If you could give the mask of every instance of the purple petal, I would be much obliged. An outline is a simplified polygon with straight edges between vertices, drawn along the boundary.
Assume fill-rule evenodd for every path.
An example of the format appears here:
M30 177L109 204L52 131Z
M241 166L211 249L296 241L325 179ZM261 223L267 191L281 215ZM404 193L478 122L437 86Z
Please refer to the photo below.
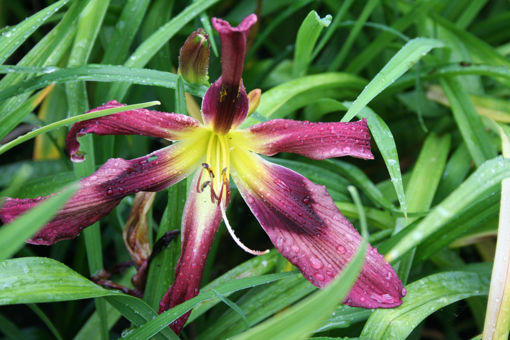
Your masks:
M246 119L249 107L249 103L245 88L242 83L234 88L227 86L222 83L221 76L217 81L213 83L205 93L202 103L202 109L203 119L206 125L212 125L215 131L221 133L225 133L238 126Z
M238 150L232 157L234 169L232 175L242 196L278 250L291 262L298 267L305 277L316 286L323 287L337 276L356 252L361 242L361 237L345 217L340 213L324 186L316 185L304 177L288 169L268 162L253 154ZM369 308L390 308L401 304L401 297L406 294L401 282L393 269L373 247L369 247L363 268L360 275L345 301L347 305Z
M86 134L91 133L98 135L139 135L163 138L174 140L178 140L187 135L199 126L199 122L192 118L185 115L140 109L136 109L75 123L70 130L66 139L66 144L72 160L76 162L83 161L84 157L79 151L79 143L77 138ZM125 105L113 100L99 107L89 111L90 112L106 109L120 107Z
M212 18L212 24L215 30L219 33L221 41L222 78L224 85L239 86L241 80L244 64L244 60L246 52L246 44L250 28L257 22L257 16L254 14L250 14L236 27L232 27L228 22L218 18Z
M60 240L73 238L77 236L81 230L97 221L108 214L120 201L125 196L141 191L159 191L179 181L187 176L200 159L189 159L185 155L186 148L181 147L178 143L150 154L133 160L126 160L118 158L109 160L100 168L96 172L80 181L80 189L61 211L28 242L33 244L50 245ZM33 207L46 198L49 196L32 199L18 199L8 198L0 210L0 217L4 223L10 222L20 214Z
M205 264L207 256L221 221L221 213L218 204L211 202L211 196L209 186L201 193L196 192L197 182L200 176L200 171L196 172L186 203L183 214L181 255L178 262L175 273L175 281L166 293L160 303L160 313L182 303L198 294ZM191 311L189 311L171 324L171 328L178 334L179 334L187 319Z
M231 27L229 23L223 20L216 18L212 19L213 27L220 33L221 45L222 75L217 81L213 83L204 96L202 105L203 119L206 124L211 124L217 132L224 133L228 132L231 128L239 126L246 118L248 111L248 98L241 79L243 70L247 39L249 32L251 26L256 23L257 19L256 15L252 14L247 17L236 27Z
M342 156L352 156L365 159L374 159L370 149L370 133L365 119L356 122L312 123L305 121L298 121L283 119L275 119L255 125L245 131L250 140L253 151L266 155L273 155L280 152L287 152L296 153L314 159L323 159Z

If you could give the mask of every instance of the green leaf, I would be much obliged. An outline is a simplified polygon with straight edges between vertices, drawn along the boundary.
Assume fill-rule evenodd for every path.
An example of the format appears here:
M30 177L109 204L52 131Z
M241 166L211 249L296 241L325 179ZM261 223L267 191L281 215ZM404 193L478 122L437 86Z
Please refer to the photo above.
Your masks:
M350 163L334 159L329 159L324 161L323 167L327 168L343 176L359 189L376 205L391 211L395 211L396 209L392 203L385 197L377 187L361 169ZM379 130L383 128L376 125L377 122L372 124L371 130Z
M384 49L388 47L392 41L396 36L389 31L381 34L372 42L361 51L349 64L346 69L347 72L357 74L373 61L374 59L379 57ZM416 3L410 10L392 23L391 28L398 32L402 32L415 22L422 20L435 5L441 1L437 0L431 0L429 1L424 1Z
M417 212L428 211L434 197L438 185L444 170L450 146L450 136L446 135L440 138L434 134L430 134L425 141L414 167L413 171L406 190L406 197L408 204L408 208L410 212ZM414 249L406 255L395 265L397 273L402 282L406 283L414 258ZM407 218L398 218L393 233L397 233L415 221L417 217L409 217Z
M306 17L302 23L297 33L294 57L294 62L293 73L294 77L301 77L306 73L308 66L311 61L311 56L319 35L324 27L328 27L331 22L331 15L327 15L323 18L320 18L316 11L311 11Z
M11 66L0 65L0 73L16 72L35 73L43 73L42 75L16 84L6 88L0 92L0 100L8 98L23 93L42 88L52 83L61 83L79 80L88 81L111 82L129 82L143 85L158 86L168 88L176 88L177 75L173 73L155 70L136 68L130 68L123 66L90 64L86 65L65 68L49 67L43 68ZM201 85L196 85L190 84L184 81L185 91L197 96L203 96L207 88Z
M0 315L0 333L2 333L5 335L6 339L13 340L17 340L22 339L25 337L22 331L11 321L1 314Z
M11 130L15 128L28 114L34 110L47 95L51 91L54 86L50 85L36 94L29 98L21 105L13 111L7 113L2 120L2 124L0 127L0 140L7 136Z
M246 322L243 322L243 318L232 310L228 310L220 316L213 322L209 322L207 326L201 335L202 338L213 339L224 339L237 334L262 321L286 307L291 305L316 289L313 285L306 280L299 272L292 276L265 286L250 290L241 297L236 303L245 315Z
M342 47L329 67L329 70L335 70L339 69L342 65L351 48L353 44L367 20L370 15L379 2L378 0L368 0L364 5L362 12L358 16L355 23L354 27L350 31L348 36L346 40L342 45Z
M24 242L31 237L55 215L59 210L72 196L78 189L78 185L72 185L53 197L48 199L32 209L29 210L4 227L0 229L0 260L5 259L12 255L23 246Z
M317 90L329 88L334 88L361 89L367 82L361 78L347 73L324 73L316 75L311 75L292 80L272 88L262 94L260 104L256 111L267 118L273 118L278 109L287 102L297 97L310 90ZM248 126L257 122L253 119L248 118L242 126Z
M451 271L428 276L406 286L407 293L401 306L391 309L381 309L374 311L365 325L361 334L361 338L374 339L404 339L429 315L443 307L460 300L473 296L487 295L489 280L489 266L484 264L480 270Z
M440 82L450 104L456 122L462 135L464 141L476 165L480 166L483 162L496 156L496 151L489 136L485 130L482 121L468 95L462 87L459 80L452 78L442 78Z
M192 299L186 301L179 305L163 313L146 323L141 327L136 329L127 335L124 339L148 339L167 327L172 322L178 318L187 311L191 309L200 302L212 299L219 300L217 296L211 291L201 293ZM291 273L281 273L277 274L270 274L257 277L240 279L227 282L216 289L222 295L227 296L233 292L279 280L287 277Z
M357 117L367 119L367 123L373 138L383 158L391 178L402 212L405 214L407 213L407 205L404 191L399 159L394 137L390 129L380 116L379 116L369 108L367 106L357 113ZM343 102L350 110L354 107L354 103Z
M128 59L124 66L131 67L144 67L150 60L168 40L169 40L185 25L205 10L220 0L200 0L192 3L155 32L141 44L138 47L132 55ZM114 84L108 93L107 98L114 98L121 102L125 97L129 88L129 84L122 84Z
M125 62L129 53L129 49L132 44L136 34L145 16L150 0L129 0L122 6L122 11L116 24L114 31L105 48L104 56L101 61L102 64L111 65L121 64ZM109 89L109 84L102 84L102 83L97 86L95 93L94 100L98 105L107 101L106 95Z
M292 307L266 321L263 323L233 338L237 340L246 339L306 339L308 335L314 332L333 311L337 305L348 293L355 281L363 265L367 243L363 241L356 254L342 271L340 275L323 290L318 291Z
M184 79L179 75L178 74L176 82L175 101L175 112L187 115L186 99L185 95L184 84Z
M4 31L0 36L0 64L4 63L7 58L21 45L25 42L27 38L63 6L69 2L69 0L61 0L39 11L30 17L26 18L25 20L15 26Z
M0 270L2 274L0 277L0 305L65 301L112 295L124 295L116 291L109 291L95 284L59 262L49 258L33 257L20 258L10 259L0 262Z
M269 36L278 26L301 8L309 4L313 0L294 0L280 13L276 16L269 22L261 28L262 30L257 36L257 38L252 46L247 53L246 59L249 60L262 45L268 41Z
M452 193L432 210L413 230L399 241L387 255L386 258L390 262L398 258L421 243L435 232L439 230L462 211L476 202L485 198L493 192L498 191L500 183L503 179L510 176L510 160L498 157L484 163Z
M75 336L72 340L86 340L95 339L99 337L99 333L101 320L99 320L99 315L96 311L96 313L92 314L88 320L83 325L80 330ZM115 308L108 304L107 303L106 310L106 314L107 318L106 322L108 326L108 329L110 329L117 323L121 316L121 313L116 310Z
M349 121L365 107L373 98L379 94L415 64L418 60L429 52L433 48L444 47L443 43L437 40L424 38L415 38L410 41L397 52L387 64L383 67L358 96L341 121Z
M157 101L144 103L124 106L115 108L100 110L75 116L52 123L32 131L15 139L12 141L7 143L0 146L0 155L12 148L41 134L49 132L55 129L81 121L87 120L130 110L135 109L143 108L151 106L161 104Z
M506 66L477 65L461 64L449 64L445 65L435 65L431 67L422 68L417 76L422 80L427 80L441 78L449 76L472 75L480 75L497 78L501 78L506 80L510 80L510 69ZM403 76L392 85L387 91L394 91L416 85L416 74L408 74Z
M501 66L510 66L510 61L504 56L497 52L497 50L481 39L469 32L460 28L456 25L437 15L433 15L433 19L440 25L457 36L457 37L475 58L479 61L485 64L491 64Z
M83 9L87 3L86 1L74 1L58 25L53 29L40 41L18 62L18 66L33 67L39 67L57 64L62 56L68 49L74 35L76 28L75 22ZM3 123L4 115L18 108L31 95L28 93L5 101L0 104L0 127ZM15 84L27 78L27 74L15 73L7 74L0 82L0 96L4 89Z
M126 317L132 322L139 325L153 319L157 314L142 300L114 290L107 290L95 284L61 263L52 259L37 257L25 257L0 261L0 270L3 274L0 278L0 305L27 303L55 302L104 297L108 297L108 301ZM175 338L168 327L163 334L165 338Z
M372 310L344 305L338 305L332 314L314 333L322 332L333 329L350 327L353 324L366 320L372 314Z

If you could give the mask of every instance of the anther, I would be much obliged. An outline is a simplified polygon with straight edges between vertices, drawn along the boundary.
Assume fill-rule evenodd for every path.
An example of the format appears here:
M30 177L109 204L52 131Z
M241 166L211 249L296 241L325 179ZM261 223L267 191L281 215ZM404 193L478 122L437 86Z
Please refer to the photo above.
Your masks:
M206 187L210 185L211 183L211 181L207 181L205 182L201 185L199 193L202 193Z

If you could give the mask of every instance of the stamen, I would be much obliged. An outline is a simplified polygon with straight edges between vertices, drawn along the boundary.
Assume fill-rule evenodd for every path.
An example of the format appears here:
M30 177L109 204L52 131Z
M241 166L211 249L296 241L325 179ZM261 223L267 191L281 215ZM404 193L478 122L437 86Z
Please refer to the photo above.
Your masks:
M205 167L206 169L206 163L203 163L202 165L203 167L201 171L200 172L199 177L197 181L196 187L196 191L197 193L201 193L203 190L203 188L201 191L200 186L200 185L204 169Z
M205 188L211 184L211 181L207 181L205 182L201 185L201 187L199 193L202 193L205 189Z
M229 233L239 247L248 253L257 256L267 254L269 251L269 249L262 251L253 250L244 245L240 240L235 234L229 223L226 215L224 206L220 203L220 208L224 222L226 226Z

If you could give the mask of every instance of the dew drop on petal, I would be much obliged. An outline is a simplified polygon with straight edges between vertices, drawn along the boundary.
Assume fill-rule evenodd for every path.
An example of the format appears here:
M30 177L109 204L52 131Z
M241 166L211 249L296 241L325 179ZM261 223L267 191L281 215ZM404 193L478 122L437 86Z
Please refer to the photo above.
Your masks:
M310 259L311 266L315 269L321 269L323 267L323 263L317 258L312 256Z
M303 203L308 204L310 202L310 198L309 196L305 196L302 200Z
M287 192L290 192L291 190L286 183L281 180L282 179L275 179L274 182L276 185L282 189Z
M315 273L315 278L320 281L324 281L325 279L325 278L322 274L318 273L316 275Z
M406 288L402 288L401 293L402 296L406 296L407 292Z
M340 245L336 247L337 252L342 255L343 254L345 254L346 250L344 246Z
M382 298L388 302L392 302L393 301L393 297L389 294L384 294L383 293Z
M284 240L282 236L279 236L276 241L276 245L277 247L281 247L283 244Z

